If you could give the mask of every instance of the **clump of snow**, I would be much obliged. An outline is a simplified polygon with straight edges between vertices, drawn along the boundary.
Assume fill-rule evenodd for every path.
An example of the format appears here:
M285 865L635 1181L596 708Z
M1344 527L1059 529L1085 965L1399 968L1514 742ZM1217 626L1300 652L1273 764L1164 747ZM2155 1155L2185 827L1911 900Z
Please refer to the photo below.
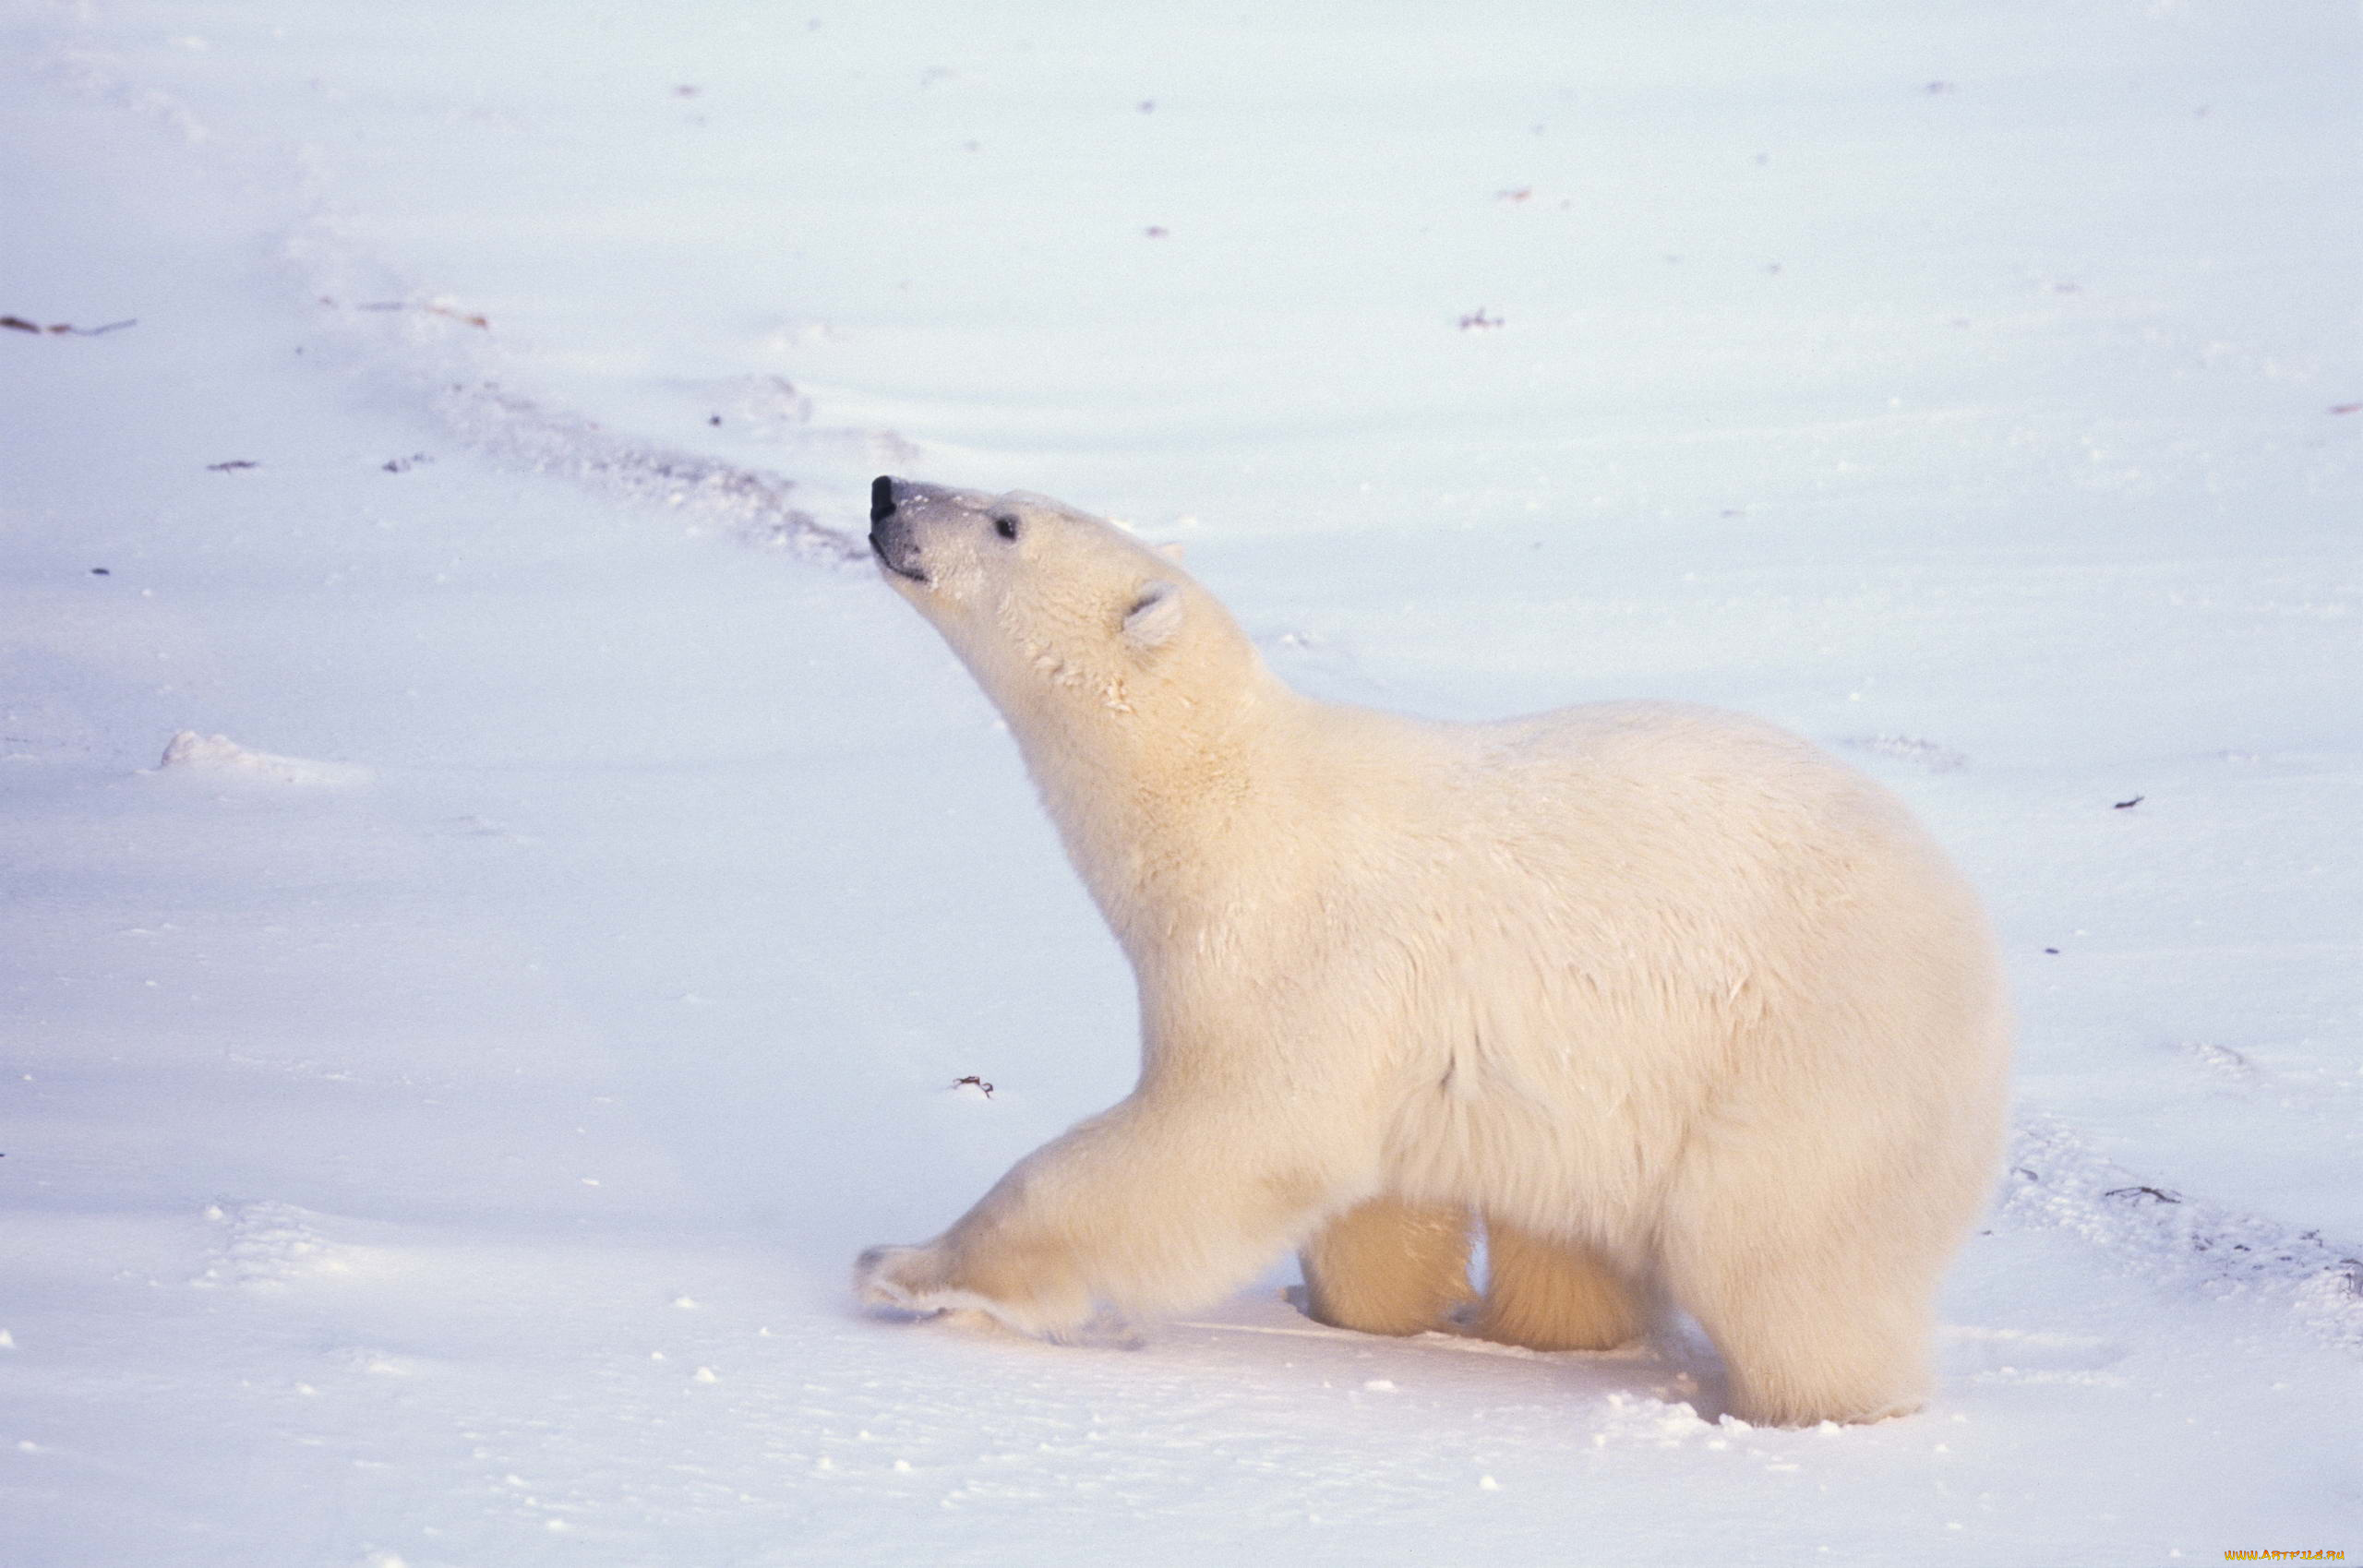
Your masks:
M1595 1415L1591 1440L1595 1446L1639 1445L1670 1448L1713 1437L1723 1429L1748 1430L1747 1424L1726 1417L1721 1427L1703 1418L1688 1402L1668 1403L1660 1399L1617 1393L1610 1394L1602 1405L1602 1414Z
M221 735L206 736L186 729L173 736L159 761L160 770L196 772L302 785L353 785L368 781L371 771L358 766L282 756L247 748Z
M307 1277L352 1273L358 1251L325 1239L317 1226L318 1216L290 1203L265 1201L231 1205L209 1205L205 1217L222 1229L214 1258L191 1283L207 1287L227 1285L273 1288Z

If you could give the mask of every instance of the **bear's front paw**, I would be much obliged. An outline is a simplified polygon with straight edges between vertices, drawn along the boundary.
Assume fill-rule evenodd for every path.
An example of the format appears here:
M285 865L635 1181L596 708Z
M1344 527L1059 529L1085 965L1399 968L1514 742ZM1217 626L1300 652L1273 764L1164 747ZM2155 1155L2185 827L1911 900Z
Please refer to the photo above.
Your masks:
M1128 1326L1111 1314L1095 1311L1095 1303L1078 1287L1053 1293L1026 1281L1031 1287L1009 1289L1015 1280L1003 1269L1002 1287L988 1293L972 1281L973 1261L962 1265L954 1250L939 1244L923 1246L879 1246L865 1251L856 1263L854 1292L863 1305L977 1325L990 1323L1025 1334L1056 1341L1110 1345L1136 1343Z
M945 1262L937 1249L930 1247L885 1245L867 1249L858 1260L854 1276L855 1294L863 1304L929 1314L966 1303L951 1299Z

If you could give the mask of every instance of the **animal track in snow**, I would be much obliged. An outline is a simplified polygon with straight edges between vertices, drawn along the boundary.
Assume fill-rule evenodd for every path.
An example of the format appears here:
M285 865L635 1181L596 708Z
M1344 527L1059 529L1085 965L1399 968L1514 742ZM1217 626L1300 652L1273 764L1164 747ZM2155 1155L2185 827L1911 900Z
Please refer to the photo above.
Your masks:
M1952 772L1966 766L1969 760L1965 754L1927 740L1900 736L1883 736L1841 737L1837 744L1855 749L1889 757L1919 766L1932 772Z
M2006 1193L1997 1223L2010 1228L2062 1228L2071 1231L2133 1271L2164 1283L2188 1285L2213 1298L2249 1296L2278 1305L2312 1335L2337 1348L2363 1353L2363 1245L2340 1244L2313 1230L2296 1231L2273 1219L2221 1207L2165 1186L2151 1184L2098 1155L2064 1123L2041 1113L2022 1114L2011 1142Z
M568 479L618 499L662 506L691 518L726 523L747 543L838 562L867 560L867 545L825 526L786 498L795 483L781 475L738 467L715 459L610 433L590 420L549 408L489 382L449 387L434 400L437 413L462 440L505 462Z
M2127 1347L2102 1337L1966 1325L1948 1325L1938 1332L1945 1346L1949 1375L1975 1382L2024 1384L2042 1383L2122 1384L2128 1380L2107 1370L2129 1355Z
M2260 1059L2257 1053L2204 1042L2185 1042L2175 1047L2185 1070L2205 1080L2216 1094L2268 1103L2284 1110L2318 1115L2340 1108L2353 1115L2352 1101L2344 1107L2338 1103L2363 1088L2363 1078L2336 1078L2317 1068L2281 1069Z

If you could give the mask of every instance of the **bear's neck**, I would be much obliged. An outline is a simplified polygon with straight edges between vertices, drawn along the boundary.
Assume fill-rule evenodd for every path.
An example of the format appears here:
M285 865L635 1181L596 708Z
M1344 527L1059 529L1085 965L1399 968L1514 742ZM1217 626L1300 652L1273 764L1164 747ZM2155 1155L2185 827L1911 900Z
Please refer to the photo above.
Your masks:
M1240 903L1242 883L1274 868L1280 835L1295 810L1282 803L1284 782L1301 772L1302 709L1313 705L1261 670L1218 709L1196 704L1179 713L1149 712L1122 714L1110 724L1015 725L1032 774L1074 863L1117 936L1141 973L1176 950L1175 939Z

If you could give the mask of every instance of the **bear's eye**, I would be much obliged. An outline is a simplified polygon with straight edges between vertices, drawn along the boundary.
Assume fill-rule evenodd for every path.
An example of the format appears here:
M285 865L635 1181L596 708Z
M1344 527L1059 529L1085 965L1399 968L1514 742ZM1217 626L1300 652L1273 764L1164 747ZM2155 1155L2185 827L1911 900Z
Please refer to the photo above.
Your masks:
M1020 528L1019 520L1011 514L995 517L993 524L996 533L1002 539L1013 541L1017 538Z

